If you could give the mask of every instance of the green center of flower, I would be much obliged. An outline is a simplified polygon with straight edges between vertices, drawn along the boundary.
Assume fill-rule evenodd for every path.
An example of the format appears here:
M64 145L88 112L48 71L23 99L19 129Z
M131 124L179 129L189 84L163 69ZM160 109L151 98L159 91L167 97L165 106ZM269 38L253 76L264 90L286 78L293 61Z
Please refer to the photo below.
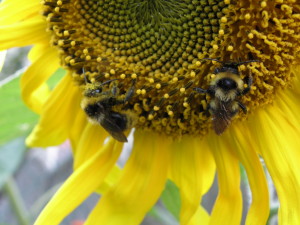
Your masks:
M237 66L238 78L230 77L236 82L241 79L239 90L234 94L236 98L230 97L231 103L225 106L225 110L234 111L232 114L226 113L230 120L246 117L232 102L240 102L247 107L248 111L272 101L278 87L286 87L291 76L291 65L299 61L300 19L299 8L294 1L275 1L268 4L264 1L239 1L232 3L228 0L98 0L64 0L55 1L49 0L44 2L44 11L52 36L52 44L59 47L63 66L72 71L74 79L83 90L84 98L89 98L95 103L100 95L94 95L94 89L101 89L101 100L107 96L115 99L108 109L112 112L135 114L135 128L149 129L177 137L186 134L205 135L211 127L211 117L218 117L213 107L224 113L220 108L226 104L215 93L207 92L199 93L199 89L206 90L213 89L211 85L225 85L227 89L230 83L226 79L216 84L220 70L214 73L214 68L224 69L222 62L237 62L251 60L261 61ZM250 92L246 94L241 93L251 84L247 81L251 75L253 82ZM219 59L221 63L209 60L201 60L205 58Z

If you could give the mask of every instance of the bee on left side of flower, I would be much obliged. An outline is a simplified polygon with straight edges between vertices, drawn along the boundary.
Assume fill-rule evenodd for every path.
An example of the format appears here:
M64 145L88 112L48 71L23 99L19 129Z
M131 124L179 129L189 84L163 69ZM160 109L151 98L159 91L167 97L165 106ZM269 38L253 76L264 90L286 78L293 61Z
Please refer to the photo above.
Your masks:
M113 84L112 87L108 87L104 92L104 87L119 79L113 79L100 83L87 83L86 88L84 92L84 97L81 103L82 108L88 116L90 122L101 125L113 138L121 142L128 142L127 138L123 132L133 127L136 121L136 117L134 113L129 110L125 110L117 111L113 108L119 105L126 104L134 94L134 80L132 87L126 92L124 97L119 96L119 90L117 86Z

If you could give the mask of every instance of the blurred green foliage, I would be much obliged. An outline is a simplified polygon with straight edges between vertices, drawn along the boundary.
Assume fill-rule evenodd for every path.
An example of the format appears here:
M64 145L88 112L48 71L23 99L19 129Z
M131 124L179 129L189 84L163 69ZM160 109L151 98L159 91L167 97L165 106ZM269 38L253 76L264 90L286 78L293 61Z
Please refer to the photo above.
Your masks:
M28 109L22 101L20 95L20 89L19 85L20 81L20 77L18 77L13 79L9 82L0 87L0 100L1 104L0 111L0 145L1 145L8 141L21 136L26 136L30 131L36 123L38 119L37 115Z

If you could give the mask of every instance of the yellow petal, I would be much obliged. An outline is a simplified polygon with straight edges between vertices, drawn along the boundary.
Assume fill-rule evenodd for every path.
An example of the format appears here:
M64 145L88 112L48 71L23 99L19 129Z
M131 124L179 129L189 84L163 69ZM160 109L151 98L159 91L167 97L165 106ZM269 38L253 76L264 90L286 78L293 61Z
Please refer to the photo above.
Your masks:
M104 140L107 136L106 131L105 133L99 124L99 126L92 124L89 123L86 118L86 124L85 129L81 131L81 135L78 143L74 157L74 169L78 168L80 165L86 161L96 153L94 152L99 151L99 150L103 144Z
M224 141L223 137L217 136L215 134L211 134L208 138L215 160L217 168L219 187L219 193L211 215L210 225L218 225L222 224L239 225L241 220L242 210L242 197L240 189L240 171L238 159L234 153L224 146L223 141Z
M111 187L113 187L120 178L122 174L122 171L116 164L107 176L106 175L105 181L101 184L99 188L97 188L97 192L103 194L109 191Z
M209 215L206 211L202 206L199 206L196 212L192 218L189 222L188 225L208 225L210 220L210 216Z
M158 134L136 130L134 138L135 141L132 154L125 166L124 171L120 179L110 191L103 195L100 201L90 215L86 223L92 225L96 224L115 225L125 224L127 225L140 224L143 218L150 208L155 204L164 188L168 170L170 157L169 144L169 139Z
M49 42L50 38L49 39L49 35L46 31L46 24L42 17L38 17L36 18L24 21L21 22L16 24L3 26L0 26L0 50L7 49L14 47L19 47L31 45L35 43L42 42Z
M252 118L249 122L254 130L256 129L254 141L258 141L261 150L261 154L270 173L276 189L280 203L279 214L279 224L283 225L287 224L292 225L300 224L300 166L299 162L300 154L299 148L300 144L300 140L299 136L300 132L299 123L300 125L299 116L300 111L299 104L299 94L293 96L287 93L284 95L280 95L273 106L270 106L258 112L255 118Z
M246 171L248 179L252 193L252 202L246 217L246 225L266 225L269 215L269 195L267 181L265 174L258 155L254 150L259 148L256 144L256 142L248 138L252 136L248 128L248 124L245 122L243 122L228 134L227 132L224 136L225 140L231 140L230 143L232 147L235 151L240 161L243 165Z
M215 169L215 165L213 157L210 151L206 141L200 140L199 138L191 137L187 136L182 138L182 140L174 142L171 147L171 155L170 178L180 189L181 201L180 224L184 225L188 223L191 218L197 210L201 201L202 196L208 191L212 184L214 179Z
M58 145L67 139L69 135L69 131L73 124L77 114L80 109L80 102L81 94L78 88L72 84L72 79L70 74L67 74L61 81L52 92L44 106L42 114L40 120L38 124L30 135L26 141L27 145L32 146L37 146L42 147Z
M73 210L80 204L93 192L99 187L104 180L107 175L111 170L116 162L121 152L122 148L122 144L112 139L110 139L108 143L104 145L102 149L100 150L92 157L72 174L68 179L58 191L45 208L39 216L34 225L49 225L58 224Z
M21 91L23 100L27 106L37 113L41 113L43 105L50 93L49 89L45 83L49 78L59 67L59 63L57 53L57 51L52 48L48 48L27 70L22 76L21 81ZM71 81L67 85L71 86Z
M26 0L26 2L25 2L21 0L9 0L5 1L2 1L0 5L0 16L1 14L0 21L0 25L6 25L14 23L18 21L21 21L29 17L37 16L39 17L40 16L41 4L39 1L33 0Z
M59 62L57 50L50 47L50 42L48 43L43 43L35 44L30 50L28 54L28 58L31 62L35 62L36 61L45 54L45 52L51 51L51 49L53 50L51 54L57 54L55 55L56 57L52 59L51 60L51 61L55 61ZM50 53L46 53L48 54Z
M76 110L78 111L71 128L69 132L69 137L72 147L73 154L74 156L74 160L78 160L76 159L76 155L78 151L78 147L81 141L85 140L81 138L81 137L83 133L86 128L90 123L88 122L86 114L80 109ZM101 142L101 146L98 147L102 147L103 142L102 144ZM73 162L77 165L79 163ZM77 169L77 166L76 167Z

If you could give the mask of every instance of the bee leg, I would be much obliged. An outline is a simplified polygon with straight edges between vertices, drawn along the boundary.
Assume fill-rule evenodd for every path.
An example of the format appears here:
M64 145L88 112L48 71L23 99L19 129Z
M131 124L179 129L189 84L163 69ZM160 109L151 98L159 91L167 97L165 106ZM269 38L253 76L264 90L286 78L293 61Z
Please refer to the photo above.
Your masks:
M237 101L238 105L246 115L247 112L247 110L246 106L241 103L242 102Z
M129 100L134 94L134 86L132 86L126 93L124 100L124 103L128 101L129 101Z
M120 100L118 100L117 99L116 104L124 104L129 101L129 99L133 96L135 91L134 88L135 80L133 80L132 85L126 93L124 99Z
M217 68L214 70L214 74L217 74L221 72L220 69L221 68Z
M201 88L197 87L192 89L199 93L207 93L208 91L209 90L205 90Z
M111 92L113 96L117 96L119 91L118 87L117 86L113 86L111 89Z
M206 95L206 93L210 95L210 96L214 96L215 94L215 86L213 85L214 86L210 86L207 90L197 87L192 89L199 93L203 93L203 94L205 93Z
M251 89L252 83L253 83L253 79L251 75L246 78L247 80L247 88L246 88L242 91L241 95L244 95L248 93Z
M206 117L210 117L211 113L210 111L211 109L210 105L208 105L206 111L205 109L204 114Z

